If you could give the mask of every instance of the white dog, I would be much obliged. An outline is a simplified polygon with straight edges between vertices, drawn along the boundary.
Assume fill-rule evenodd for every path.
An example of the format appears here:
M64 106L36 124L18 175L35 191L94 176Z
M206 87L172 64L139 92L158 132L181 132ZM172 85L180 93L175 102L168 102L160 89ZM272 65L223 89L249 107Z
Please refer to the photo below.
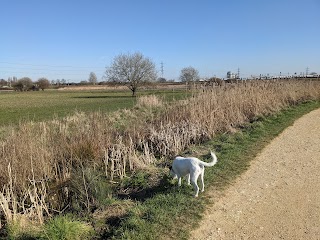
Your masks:
M211 151L212 162L208 163L204 162L194 157L181 157L179 156L174 159L172 166L170 169L170 173L173 178L178 178L178 186L181 186L181 179L182 177L187 176L188 185L190 185L190 179L195 191L195 197L198 197L199 189L197 182L199 176L201 176L202 190L201 190L203 193L204 189L204 167L209 167L214 166L217 162L217 158L215 154Z

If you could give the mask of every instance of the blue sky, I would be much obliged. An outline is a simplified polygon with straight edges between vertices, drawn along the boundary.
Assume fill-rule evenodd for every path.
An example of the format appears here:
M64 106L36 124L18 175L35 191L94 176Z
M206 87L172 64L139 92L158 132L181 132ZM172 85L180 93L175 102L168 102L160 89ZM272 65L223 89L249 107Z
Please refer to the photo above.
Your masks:
M191 66L197 69L201 77L225 77L227 71L237 72L240 68L240 77L247 77L251 75L268 74L274 75L305 72L308 66L309 72L320 72L320 0L178 0L66 0L0 0L1 13L0 30L0 78L29 76L35 81L41 77L46 77L50 80L63 78L72 82L88 80L90 71L95 72L100 81L104 73L105 67L111 64L113 58L118 54L140 52L154 61L160 74L161 62L163 62L164 77L168 79L178 79L182 68Z

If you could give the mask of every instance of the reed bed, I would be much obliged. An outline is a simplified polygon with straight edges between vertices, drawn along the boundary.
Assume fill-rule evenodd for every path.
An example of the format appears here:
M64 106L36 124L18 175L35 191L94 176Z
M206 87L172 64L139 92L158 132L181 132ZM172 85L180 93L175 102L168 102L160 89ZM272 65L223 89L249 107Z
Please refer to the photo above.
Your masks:
M246 82L234 85L226 85L223 87L212 88L199 93L193 97L185 101L180 102L170 107L157 119L153 123L149 125L149 132L145 136L143 141L148 143L154 154L161 156L173 156L179 153L183 149L191 144L205 141L212 138L218 132L230 132L234 131L239 127L260 117L274 113L291 105L297 104L304 101L319 99L319 91L320 83L316 81L254 81L252 82Z
M63 211L68 208L72 208L75 194L83 194L75 198L90 212L90 207L97 205L97 198L95 194L99 194L94 179L100 178L104 181L117 181L137 170L157 166L158 158L167 159L177 154L192 144L203 142L214 137L216 133L236 131L237 128L255 120L259 117L271 114L288 107L306 101L320 99L320 81L301 81L289 80L287 81L254 81L209 88L196 93L189 99L168 104L154 96L145 97L140 99L137 106L130 110L124 110L109 114L98 112L90 114L77 113L64 119L37 123L30 122L22 124L17 128L5 133L6 137L0 141L0 182L2 189L0 193L0 215L3 215L7 223L14 222L15 217L22 214L32 221L43 223L44 218ZM75 179L79 179L77 184L73 184ZM103 176L98 175L103 172Z

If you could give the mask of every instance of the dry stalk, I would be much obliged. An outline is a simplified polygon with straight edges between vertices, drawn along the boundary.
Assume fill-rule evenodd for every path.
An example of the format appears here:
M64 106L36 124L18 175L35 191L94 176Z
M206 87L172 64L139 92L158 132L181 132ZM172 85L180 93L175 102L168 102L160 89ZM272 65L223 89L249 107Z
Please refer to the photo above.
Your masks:
M87 185L85 177L85 172L83 166L81 166L82 173L83 183L85 189L85 193L87 202L86 205L88 213L90 212L90 203L88 191Z

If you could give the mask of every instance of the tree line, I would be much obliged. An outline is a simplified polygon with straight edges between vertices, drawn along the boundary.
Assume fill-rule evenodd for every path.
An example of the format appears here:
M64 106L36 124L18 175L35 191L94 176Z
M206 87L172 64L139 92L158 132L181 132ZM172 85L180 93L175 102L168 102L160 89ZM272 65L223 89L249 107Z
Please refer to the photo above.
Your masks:
M4 88L5 87L12 89L16 90L14 91L19 91L23 92L24 91L28 91L32 90L34 91L39 90L43 90L47 88L49 88L50 84L49 80L45 78L40 78L35 82L33 82L31 78L27 77L23 77L19 79L15 77L11 78L9 78L8 81L7 81L3 79L0 80L0 87Z

